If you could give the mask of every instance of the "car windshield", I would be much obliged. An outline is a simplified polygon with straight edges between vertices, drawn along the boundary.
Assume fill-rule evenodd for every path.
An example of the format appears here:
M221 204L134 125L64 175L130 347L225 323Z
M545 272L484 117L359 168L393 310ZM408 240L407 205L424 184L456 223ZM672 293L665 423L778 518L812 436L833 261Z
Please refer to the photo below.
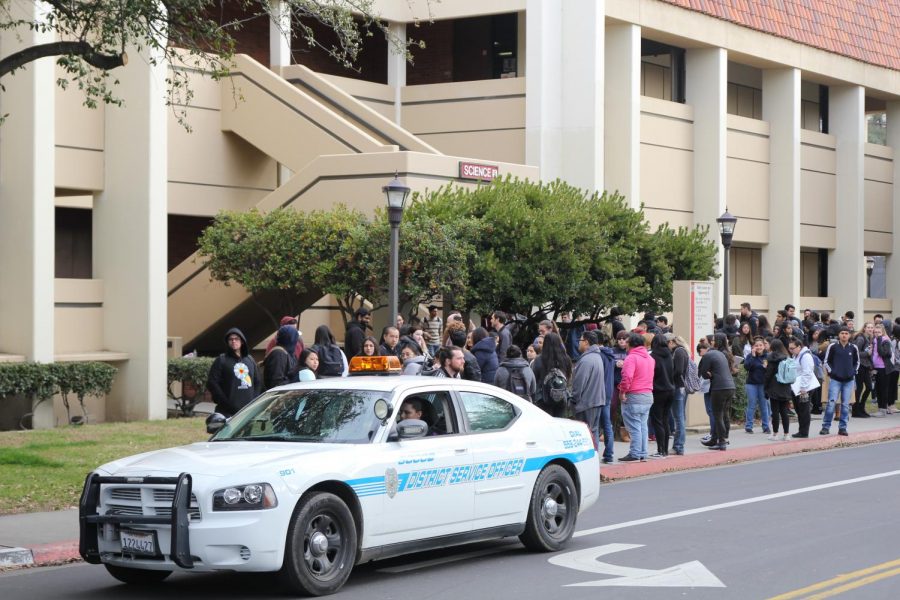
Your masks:
M255 441L278 441L332 443L370 443L381 424L374 414L374 403L379 399L389 400L390 394L386 392L360 390L309 389L275 391L266 393L237 414L213 437L212 441L240 440Z

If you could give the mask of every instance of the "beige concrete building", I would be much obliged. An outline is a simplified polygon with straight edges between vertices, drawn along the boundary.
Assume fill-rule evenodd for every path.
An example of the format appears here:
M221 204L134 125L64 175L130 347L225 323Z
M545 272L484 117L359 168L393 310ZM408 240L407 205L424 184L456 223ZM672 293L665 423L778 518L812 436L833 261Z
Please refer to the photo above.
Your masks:
M730 307L745 301L770 314L787 303L834 312L893 313L898 251L894 148L900 146L900 97L900 57L894 55L897 29L887 9L878 25L866 28L879 1L836 16L827 3L785 2L782 12L749 0L496 0L492 2L381 0L375 4L395 34L427 41L409 66L384 39L372 38L360 57L360 72L346 71L267 22L251 22L238 37L240 55L231 79L219 85L190 71L196 98L186 109L192 133L185 132L163 101L166 70L136 59L117 71L126 108L83 109L78 91L57 89L53 61L45 58L5 81L0 114L10 114L0 134L0 360L106 360L122 369L112 396L92 409L98 419L163 418L165 358L182 350L218 350L226 327L240 325L256 344L272 330L243 289L213 283L194 255L197 236L219 209L322 208L341 201L370 211L384 202L380 189L396 172L415 190L433 189L451 180L474 186L460 176L460 162L478 162L521 177L561 178L584 188L618 190L655 225L711 225L726 208L739 218L731 256ZM312 294L300 328L326 321L343 334L328 300ZM0 57L46 34L5 31L0 38ZM866 256L876 257L873 289L880 298L867 294ZM435 21L416 24L430 10Z

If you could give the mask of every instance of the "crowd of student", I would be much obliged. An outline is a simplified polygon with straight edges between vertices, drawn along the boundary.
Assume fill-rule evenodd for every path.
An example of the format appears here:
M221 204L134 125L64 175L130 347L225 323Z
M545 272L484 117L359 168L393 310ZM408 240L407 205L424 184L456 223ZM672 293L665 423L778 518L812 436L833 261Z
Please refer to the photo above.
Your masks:
M496 385L529 400L553 416L568 416L587 423L605 463L613 462L613 438L621 420L630 440L629 452L618 460L628 462L685 453L685 403L689 393L703 393L711 431L701 442L711 449L727 450L736 373L745 370L747 405L744 430L753 433L757 411L762 431L772 440L808 437L811 414L823 414L821 435L828 434L837 415L839 435L846 435L850 416L862 418L891 415L896 400L900 370L900 323L885 322L880 314L855 331L852 312L835 321L829 314L806 310L801 320L789 304L771 323L745 303L739 313L718 321L715 332L695 347L699 362L692 360L685 339L672 333L665 317L648 314L629 332L615 310L602 326L573 324L570 315L563 315L559 324L549 320L540 321L536 338L523 349L513 343L514 325L500 310L493 313L483 327L465 323L459 311L451 311L444 321L435 305L428 308L428 317L408 323L398 314L396 323L383 328L379 338L370 335L371 313L361 307L347 326L343 350L325 324L317 328L312 346L305 346L293 317L284 317L259 366L250 359L246 339L237 328L226 334L227 349L212 365L208 385L219 411L230 416L262 391L289 382L348 375L348 357L394 355L402 361L403 374L461 378ZM870 416L864 405L870 397L878 400L878 411ZM791 417L796 417L798 431L790 433ZM656 453L649 452L649 443L656 442Z

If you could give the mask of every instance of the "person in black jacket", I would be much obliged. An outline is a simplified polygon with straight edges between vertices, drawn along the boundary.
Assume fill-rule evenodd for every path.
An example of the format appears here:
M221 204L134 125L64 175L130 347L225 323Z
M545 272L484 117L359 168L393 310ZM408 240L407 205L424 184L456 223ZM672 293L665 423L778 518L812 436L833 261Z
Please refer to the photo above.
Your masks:
M297 361L293 354L293 350L297 345L299 334L294 324L280 327L276 335L276 345L267 354L263 363L263 377L266 390L295 381L297 370Z
M245 336L239 328L231 328L226 334L225 339L227 350L215 359L210 369L207 386L216 404L216 411L229 418L262 392L262 382L257 371L256 364L249 355L249 349Z
M765 391L766 354L764 340L758 336L754 341L750 352L743 361L743 366L747 373L745 391L748 401L745 416L745 432L753 433L754 418L757 406L759 407L760 417L763 433L767 434L771 432L769 424L770 420L770 403L766 400Z
M532 369L535 375L537 390L536 404L546 412L555 417L561 417L565 416L566 407L564 403L554 404L549 398L545 398L544 384L548 374L555 368L560 370L569 382L572 377L572 363L562 344L562 340L558 334L549 333L545 337L542 351L533 362Z
M344 342L344 350L347 357L355 357L361 352L363 342L366 337L366 329L370 326L371 318L371 313L366 307L359 307L355 313L355 319L347 324Z
M467 335L464 327L451 329L449 336L452 346L459 348L463 352L465 360L465 366L462 375L462 379L473 381L481 381L482 375L478 361L474 354L465 349Z
M472 345L471 352L476 358L481 372L481 381L490 384L494 383L495 375L499 367L499 363L496 351L496 342L483 327L479 327L471 332Z
M657 452L649 458L664 458L668 456L668 445L671 434L670 426L668 417L674 397L675 390L673 357L664 334L656 334L651 343L651 356L655 362L653 385L653 403L650 410L650 417L656 434Z
M772 435L768 438L770 441L787 440L789 436L789 405L793 398L793 393L790 384L778 382L776 377L780 363L788 358L785 346L777 337L770 342L770 352L767 358L767 364L765 374L764 383L766 394L770 401L772 414ZM783 423L783 434L779 437L779 422Z

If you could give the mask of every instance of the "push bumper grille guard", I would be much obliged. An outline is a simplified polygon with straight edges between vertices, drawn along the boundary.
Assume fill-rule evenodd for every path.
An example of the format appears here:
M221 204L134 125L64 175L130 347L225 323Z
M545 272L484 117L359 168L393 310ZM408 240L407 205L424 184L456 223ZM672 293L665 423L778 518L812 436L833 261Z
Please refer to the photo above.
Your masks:
M138 477L104 476L92 473L87 476L79 505L80 536L79 545L79 553L86 562L94 564L101 564L98 538L100 524L135 525L171 525L171 557L174 563L183 568L190 568L194 566L190 552L189 539L189 512L192 487L192 479L190 474L182 473L177 477ZM101 484L129 484L174 485L175 489L173 498L171 516L100 515L97 512L99 506Z

